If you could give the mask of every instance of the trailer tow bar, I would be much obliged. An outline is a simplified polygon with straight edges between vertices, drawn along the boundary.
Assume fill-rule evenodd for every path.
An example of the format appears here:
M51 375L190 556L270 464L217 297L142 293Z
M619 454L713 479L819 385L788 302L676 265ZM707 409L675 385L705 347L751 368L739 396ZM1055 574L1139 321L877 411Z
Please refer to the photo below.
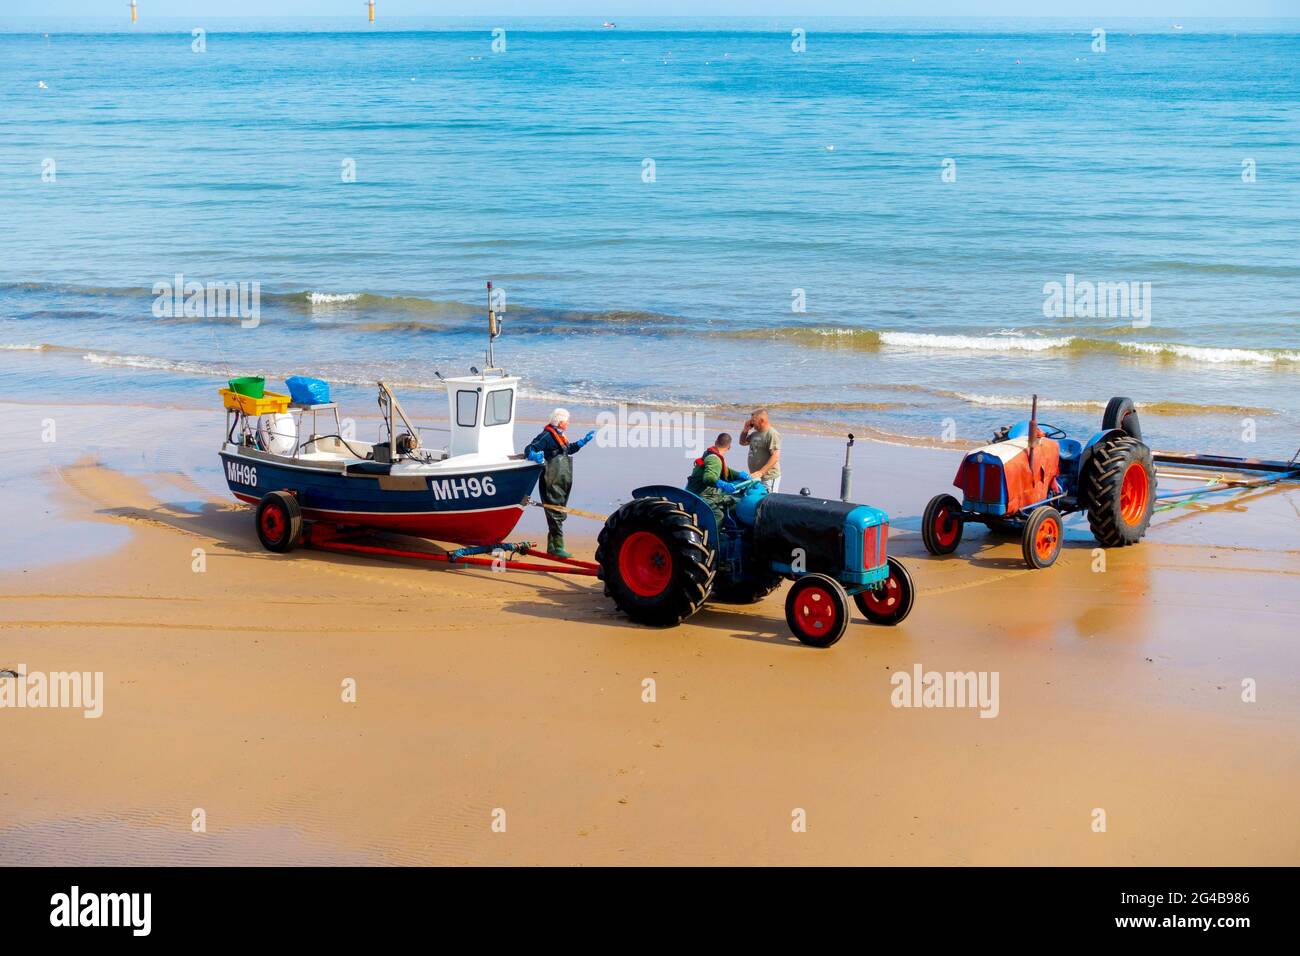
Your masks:
M573 558L563 558L534 551L535 545L529 542L503 543L495 545L467 546L444 552L432 552L358 543L347 536L314 527L305 540L310 547L340 553L350 553L445 563L454 566L481 566L493 568L596 577L598 568L595 563ZM517 560L510 555L535 558L533 560Z

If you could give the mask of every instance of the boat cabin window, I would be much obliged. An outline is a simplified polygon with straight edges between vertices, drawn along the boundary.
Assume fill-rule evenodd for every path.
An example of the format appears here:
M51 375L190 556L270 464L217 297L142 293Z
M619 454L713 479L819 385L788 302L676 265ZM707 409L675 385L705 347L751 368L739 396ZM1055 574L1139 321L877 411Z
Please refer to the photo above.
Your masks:
M458 426L471 428L476 426L478 413L478 392L470 390L458 390L456 400L456 417Z
M498 389L488 392L485 415L485 425L489 426L507 424L512 420L513 389Z

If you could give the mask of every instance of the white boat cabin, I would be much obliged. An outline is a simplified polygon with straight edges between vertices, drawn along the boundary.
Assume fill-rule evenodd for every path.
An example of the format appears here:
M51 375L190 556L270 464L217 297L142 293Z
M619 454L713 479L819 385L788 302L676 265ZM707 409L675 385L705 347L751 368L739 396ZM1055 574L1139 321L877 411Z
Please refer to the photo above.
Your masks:
M485 373L442 379L448 391L450 442L447 450L450 457L478 454L490 459L503 459L517 454L514 438L515 403L519 378L511 376Z

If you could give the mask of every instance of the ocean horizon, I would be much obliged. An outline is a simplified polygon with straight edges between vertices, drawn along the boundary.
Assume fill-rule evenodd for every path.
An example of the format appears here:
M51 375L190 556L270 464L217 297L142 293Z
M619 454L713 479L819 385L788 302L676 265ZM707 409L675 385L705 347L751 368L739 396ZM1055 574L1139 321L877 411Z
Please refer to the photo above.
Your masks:
M917 438L984 437L999 423L1026 416L1029 395L1071 432L1095 428L1111 394L1135 397L1154 445L1289 458L1299 443L1300 309L1294 231L1300 208L1300 20L744 18L621 19L613 29L592 18L382 18L374 29L355 19L0 20L0 80L10 92L0 133L0 199L8 213L0 282L0 360L9 399L101 397L202 405L229 373L320 374L358 402L378 377L434 399L435 373L481 362L486 281L502 290L506 333L496 353L540 400L730 411L761 403L788 424ZM160 287L178 283L257 289L257 322L232 314L159 314Z

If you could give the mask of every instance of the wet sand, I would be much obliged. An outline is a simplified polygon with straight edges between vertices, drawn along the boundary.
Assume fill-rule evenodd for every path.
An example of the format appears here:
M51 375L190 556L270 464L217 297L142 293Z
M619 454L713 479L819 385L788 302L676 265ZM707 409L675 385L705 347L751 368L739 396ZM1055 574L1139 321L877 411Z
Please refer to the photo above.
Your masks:
M854 497L893 514L892 551L906 561L920 590L911 618L894 630L856 620L841 643L823 652L795 643L783 622L784 589L754 607L709 607L679 629L650 631L622 620L593 579L473 570L301 551L283 557L260 550L249 511L223 495L216 455L220 418L210 411L0 406L23 494L5 497L12 544L0 574L0 669L103 671L103 717L63 709L0 709L10 770L0 785L0 863L793 864L1300 864L1295 796L1300 790L1300 490L1293 487L1160 515L1143 545L1109 553L1099 574L1086 524L1071 523L1062 560L1047 572L1024 571L1017 544L972 530L956 556L925 555L915 530L925 500L950 486L956 454L862 442L855 451ZM578 457L574 506L605 514L636 485L685 479L681 450L591 448ZM892 707L891 676L920 664L927 671L997 671L1000 712ZM784 490L836 494L843 445L828 437L788 432ZM590 556L597 523L570 518L576 550ZM541 512L530 508L517 537L541 539ZM59 441L41 443L39 421L59 420ZM1257 682L1257 701L1242 701L1242 680ZM346 678L356 681L356 703L340 700ZM206 813L206 833L191 832L194 809ZM656 702L642 702L644 679L656 681ZM1106 832L1093 832L1094 809L1106 811ZM807 832L792 832L794 811L805 811ZM194 548L204 549L206 571L193 571Z

